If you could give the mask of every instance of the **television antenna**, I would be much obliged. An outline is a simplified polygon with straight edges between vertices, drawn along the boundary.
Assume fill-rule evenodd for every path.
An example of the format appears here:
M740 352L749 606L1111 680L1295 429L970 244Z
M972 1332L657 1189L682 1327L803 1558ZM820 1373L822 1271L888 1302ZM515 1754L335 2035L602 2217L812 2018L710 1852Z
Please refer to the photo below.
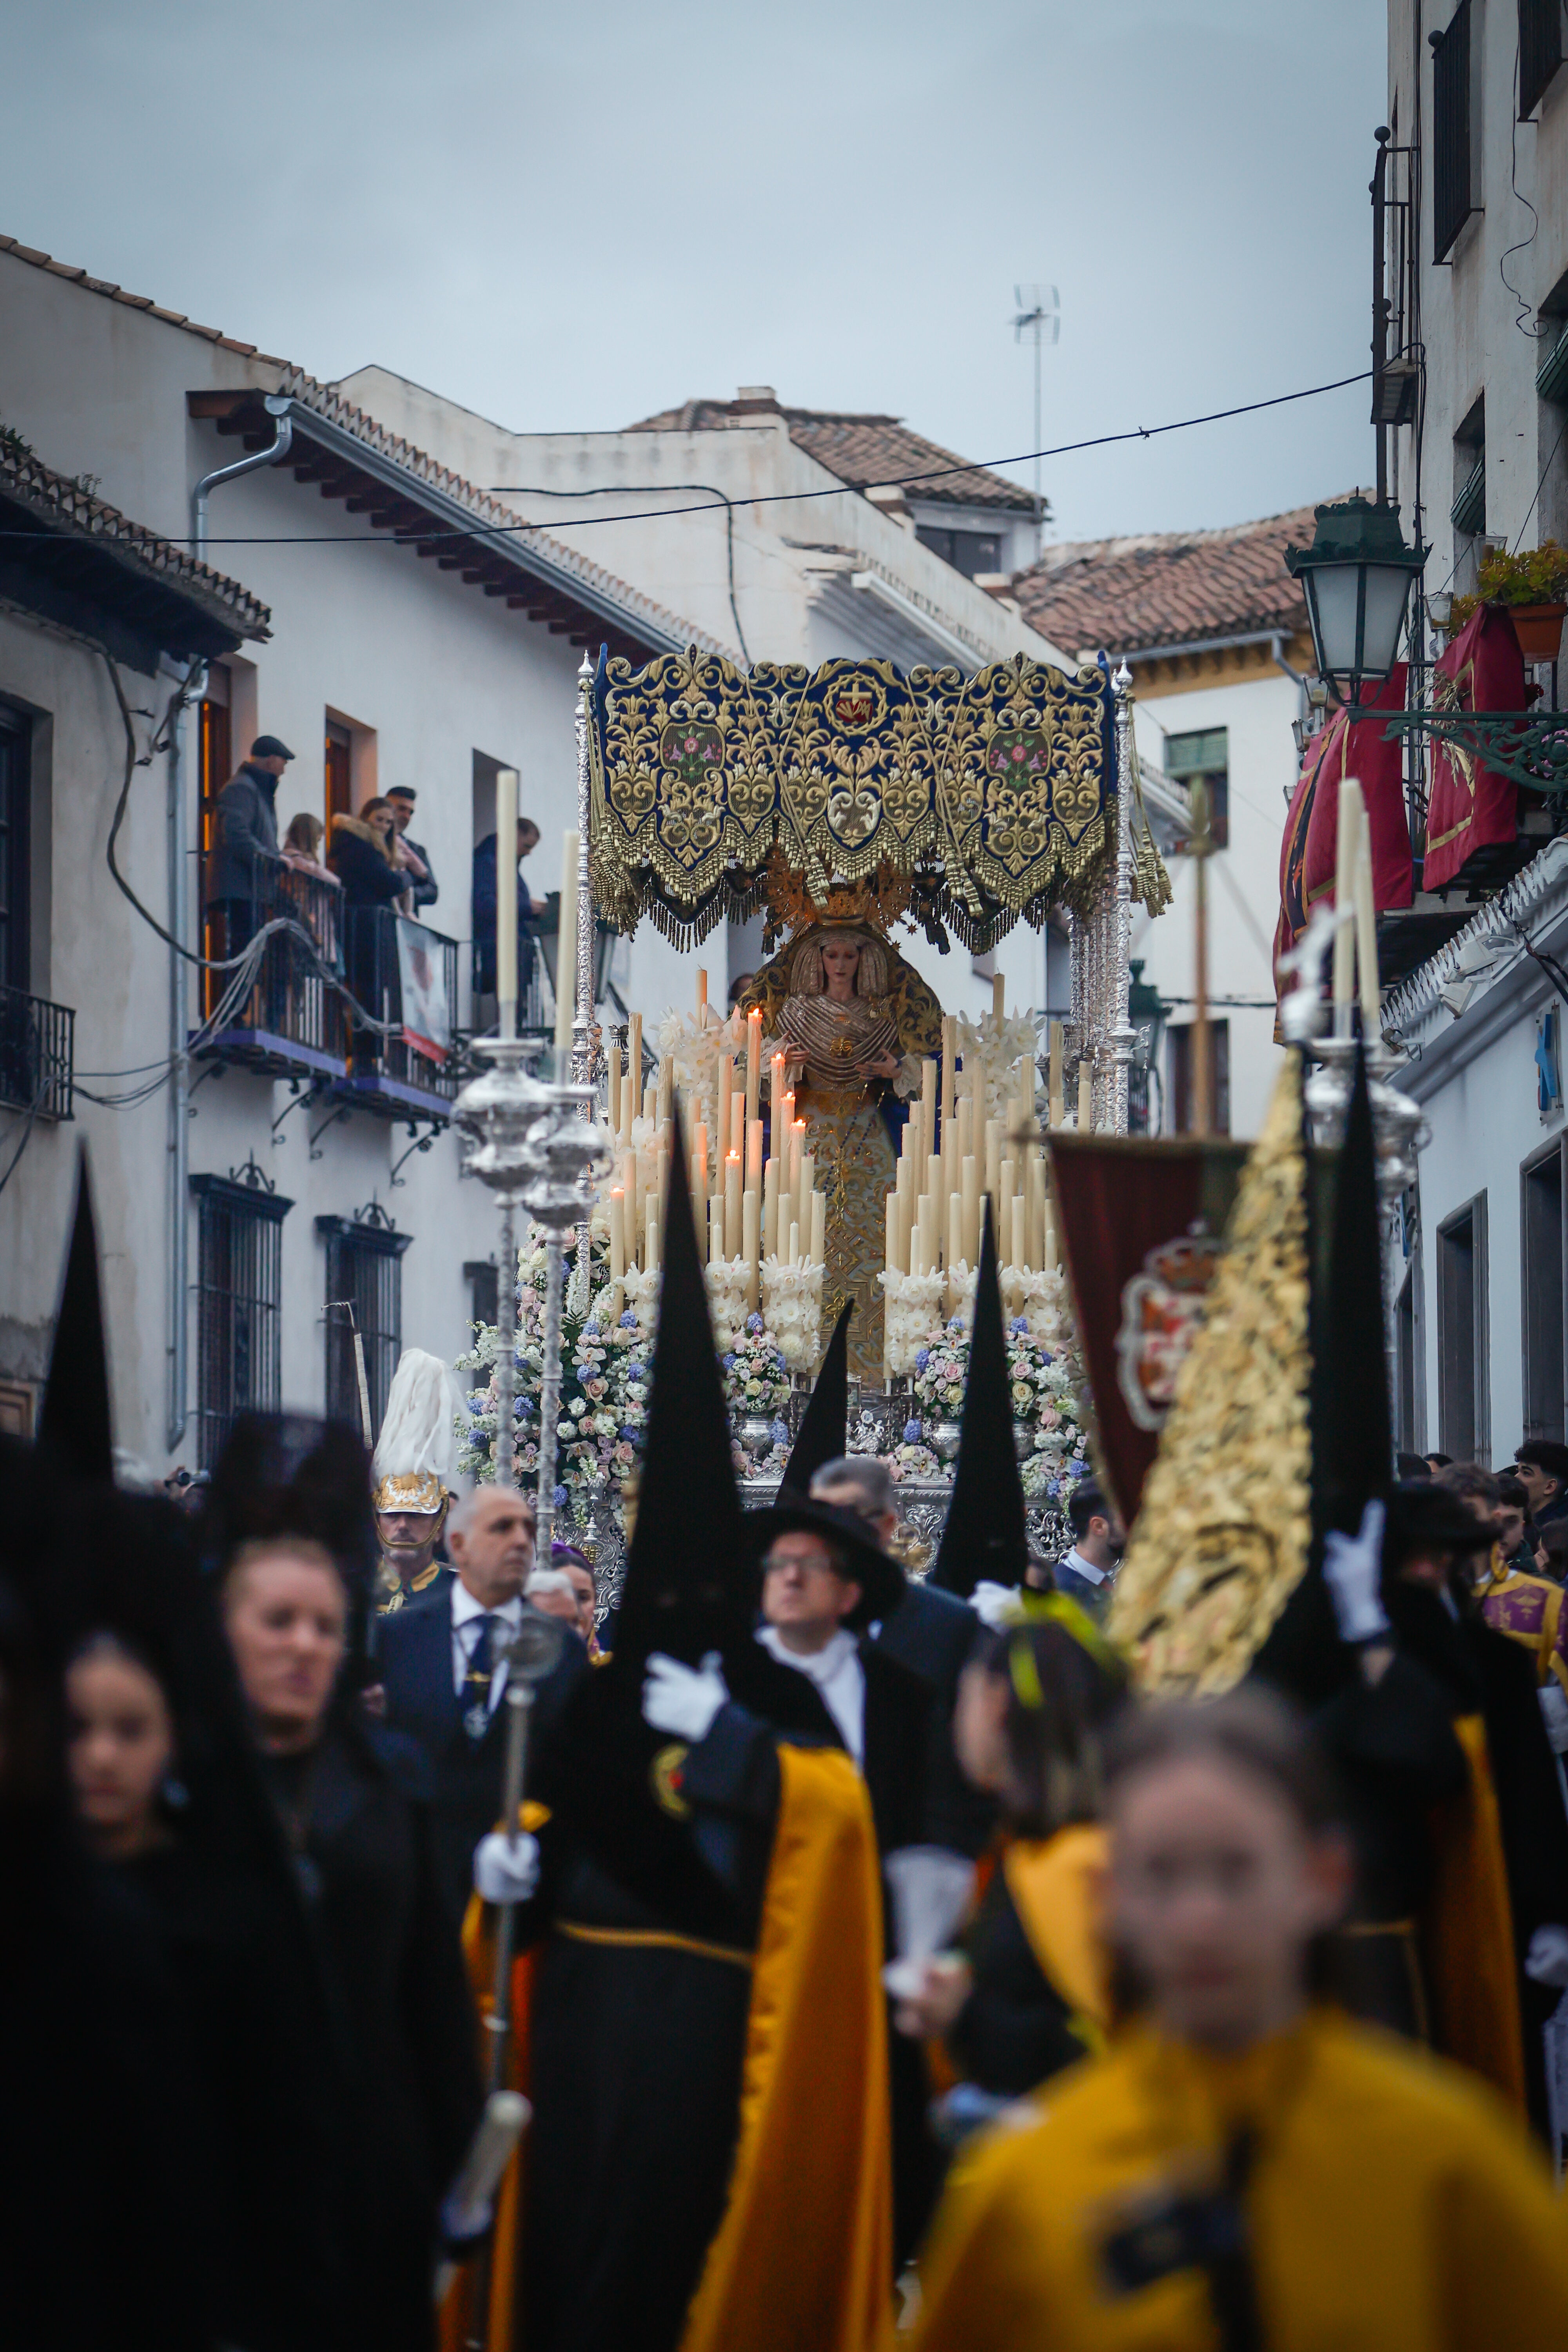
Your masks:
M1047 343L1054 347L1059 341L1060 327L1059 291L1056 286L1047 284L1019 284L1015 287L1016 312L1012 322L1016 343L1031 336L1034 346L1034 383L1033 492L1037 528L1043 515L1039 454L1042 439L1042 347Z

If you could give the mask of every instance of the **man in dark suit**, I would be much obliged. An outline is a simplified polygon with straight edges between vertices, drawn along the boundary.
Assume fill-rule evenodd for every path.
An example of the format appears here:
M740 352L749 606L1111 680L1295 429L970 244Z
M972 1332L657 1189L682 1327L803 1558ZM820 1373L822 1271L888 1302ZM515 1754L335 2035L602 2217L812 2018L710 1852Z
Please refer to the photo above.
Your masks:
M981 1624L973 1610L953 1594L905 1576L885 1616L873 1623L869 1640L886 1655L912 1669L940 1692L949 1723L955 1705L959 1677L973 1651ZM812 1498L858 1514L865 1522L884 1552L896 1533L899 1522L893 1483L884 1464L871 1456L845 1456L824 1465L812 1475L809 1491Z
M473 1850L500 1819L507 1733L505 1646L522 1618L522 1587L533 1564L535 1521L532 1502L513 1489L480 1486L456 1506L448 1524L447 1543L456 1572L418 1601L382 1621L379 1654L387 1726L416 1742L430 1769L437 1866L444 1899L459 1921L471 1892ZM587 1656L581 1642L568 1635L565 1652L536 1696L533 1738L547 1738Z

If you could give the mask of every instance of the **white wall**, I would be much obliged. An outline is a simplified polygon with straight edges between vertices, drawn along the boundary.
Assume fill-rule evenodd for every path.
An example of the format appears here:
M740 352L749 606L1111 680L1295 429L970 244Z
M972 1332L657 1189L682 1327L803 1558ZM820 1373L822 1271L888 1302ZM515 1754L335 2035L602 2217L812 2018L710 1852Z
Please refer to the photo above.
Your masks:
M1279 861L1289 790L1297 773L1291 723L1297 714L1298 688L1282 673L1183 693L1140 697L1140 717L1173 735L1225 727L1228 735L1230 845L1209 859L1207 880L1209 988L1213 1015L1229 1023L1231 1131L1243 1139L1257 1136L1277 1076L1279 1052L1273 1043L1272 937L1279 909ZM1173 903L1157 923L1135 907L1131 953L1145 960L1144 977L1168 1003L1183 998L1171 1013L1173 1024L1192 1020L1194 985L1194 860L1168 856Z

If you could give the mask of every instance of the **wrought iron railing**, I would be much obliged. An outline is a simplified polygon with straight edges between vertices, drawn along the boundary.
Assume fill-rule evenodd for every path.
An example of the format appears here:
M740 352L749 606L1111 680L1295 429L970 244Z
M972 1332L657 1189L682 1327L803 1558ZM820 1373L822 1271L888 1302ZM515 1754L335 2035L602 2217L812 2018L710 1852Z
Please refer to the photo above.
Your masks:
M41 1118L64 1121L73 1117L74 1011L10 987L0 987L0 1104Z
M458 1084L455 1049L459 947L454 940L383 908L351 907L343 910L345 978L356 1004L379 1025L373 1029L351 1014L350 1048L351 1078L357 1093L389 1087L447 1101L455 1097Z
M249 991L237 1004L223 1009L236 976L233 971L210 967L203 974L203 1011L211 1049L228 1057L285 1070L308 1069L321 1075L341 1075L346 1050L342 997L334 982L343 975L343 900L340 886L313 875L282 866L257 868L252 887L245 896L206 898L203 911L203 951L212 967L230 965L268 924L283 919L294 928L268 938Z

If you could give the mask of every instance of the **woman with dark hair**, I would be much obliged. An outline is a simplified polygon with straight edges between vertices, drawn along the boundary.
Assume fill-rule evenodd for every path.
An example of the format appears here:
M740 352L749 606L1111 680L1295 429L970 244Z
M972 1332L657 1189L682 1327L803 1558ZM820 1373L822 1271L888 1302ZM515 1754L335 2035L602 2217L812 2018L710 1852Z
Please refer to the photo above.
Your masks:
M353 2291L341 2343L375 2352L426 2352L433 2340L432 2266L438 2250L440 2206L479 2116L474 2021L459 1947L438 1895L426 1807L416 1792L417 1774L401 1747L366 1724L341 1678L349 1650L350 1590L333 1555L313 1538L279 1533L239 1543L221 1570L220 1604L273 1804L289 1852L316 1946L334 2029L345 2238Z
M959 1759L970 1782L998 1799L1005 1843L961 1952L927 1963L923 1989L900 2003L895 2022L906 2034L942 2038L963 2082L943 2105L948 2131L954 2136L1100 2046L1109 2017L1108 1972L1098 1915L1105 1862L1103 1832L1098 1828L1103 1737L1125 1701L1126 1675L1120 1660L1076 1603L1059 1597L1031 1605L1027 1620L987 1633L961 1680L953 1732Z
M952 2186L923 2267L919 2352L999 2352L1033 2342L1064 2352L1145 2345L1172 2352L1332 2346L1335 2352L1454 2352L1568 2340L1568 2242L1547 2170L1489 2092L1472 2079L1315 2003L1316 1958L1347 1896L1351 1864L1324 1767L1283 1704L1252 1688L1206 1705L1168 1705L1125 1717L1106 1756L1105 1795L1111 1836L1111 1930L1139 2013L1110 2052L1057 2089L1036 2121L984 2143Z

